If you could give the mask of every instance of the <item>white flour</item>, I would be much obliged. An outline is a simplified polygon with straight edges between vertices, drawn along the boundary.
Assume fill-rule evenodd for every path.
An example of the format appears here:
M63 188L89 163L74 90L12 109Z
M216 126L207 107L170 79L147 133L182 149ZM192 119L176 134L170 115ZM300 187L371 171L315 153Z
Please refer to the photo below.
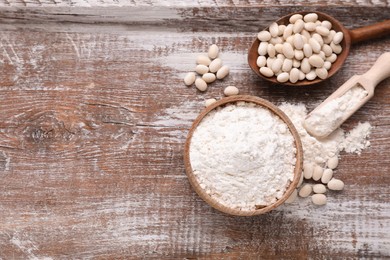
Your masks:
M327 103L323 106L316 110L315 113L311 113L309 117L305 120L305 124L306 128L309 132L318 136L326 136L329 134L341 124L344 118L344 116L349 114L354 111L359 104L368 94L368 93L364 88L359 85L353 87L346 92L341 96Z
M282 120L267 109L252 103L238 102L210 112L201 122L195 131L191 140L190 151L190 160L193 171L203 189L211 196L225 206L242 210L253 210L259 207L272 204L281 197L292 180L296 161L296 151L293 137L287 126Z

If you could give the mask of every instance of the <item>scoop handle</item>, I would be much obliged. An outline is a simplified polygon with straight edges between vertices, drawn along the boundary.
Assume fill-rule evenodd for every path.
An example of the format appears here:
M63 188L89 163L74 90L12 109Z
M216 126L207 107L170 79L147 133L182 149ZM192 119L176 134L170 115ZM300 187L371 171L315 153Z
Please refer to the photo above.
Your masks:
M390 20L386 20L382 22L381 22L371 25L359 28L352 30L350 30L351 42L354 43L362 42L363 41L381 37L390 35Z
M373 90L376 86L378 84L383 80L389 77L390 77L390 52L386 52L379 57L374 64L367 72L360 76L363 80L364 78L364 84L366 88L370 88Z

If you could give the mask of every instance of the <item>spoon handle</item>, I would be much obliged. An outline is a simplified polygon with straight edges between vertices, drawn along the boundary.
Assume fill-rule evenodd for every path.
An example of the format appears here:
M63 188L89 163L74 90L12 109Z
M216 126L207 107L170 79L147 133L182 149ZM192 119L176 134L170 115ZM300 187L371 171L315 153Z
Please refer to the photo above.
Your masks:
M389 77L390 77L390 52L386 52L379 57L371 68L367 72L362 75L361 76L361 80L364 85L364 87L373 91L376 86L383 80Z
M381 22L371 25L355 29L349 31L351 38L352 43L357 43L363 41L377 38L390 35L390 20L386 20L382 22Z

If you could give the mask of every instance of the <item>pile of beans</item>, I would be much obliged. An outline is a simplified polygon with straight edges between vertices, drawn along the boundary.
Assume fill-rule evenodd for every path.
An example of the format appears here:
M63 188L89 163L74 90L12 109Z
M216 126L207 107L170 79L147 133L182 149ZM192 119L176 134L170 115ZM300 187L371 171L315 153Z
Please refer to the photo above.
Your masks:
M304 164L303 172L301 176L301 179L298 184L299 191L296 189L286 202L287 203L291 203L295 200L298 195L301 197L305 198L309 196L314 193L311 197L313 204L318 205L325 205L327 202L327 198L325 194L323 194L327 192L327 189L337 191L343 190L345 184L340 180L333 177L333 171L338 165L338 157L337 156L330 158L327 162L327 167L325 169L318 165L310 163ZM307 183L302 186L304 179L308 180L312 180L316 183L314 184Z
M257 63L261 74L267 77L271 77L276 76L277 81L283 83L289 81L293 83L306 79L311 81L318 77L325 80L328 76L328 72L342 50L340 43L343 39L343 33L332 30L332 25L328 20L320 21L316 13L310 13L303 16L300 14L295 14L290 17L288 25L279 25L274 22L269 27L269 31L265 30L258 33L259 42Z

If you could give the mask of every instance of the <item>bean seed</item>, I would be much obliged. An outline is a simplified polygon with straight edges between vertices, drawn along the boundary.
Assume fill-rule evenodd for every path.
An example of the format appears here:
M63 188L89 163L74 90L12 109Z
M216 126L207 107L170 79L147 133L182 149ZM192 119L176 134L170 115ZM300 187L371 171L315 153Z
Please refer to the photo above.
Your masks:
M334 42L332 42L331 41L330 46L332 49L334 53L339 54L342 52L342 48L341 45L337 44L334 44Z
M199 78L198 77L195 81L195 85L198 90L203 92L204 91L208 90L207 89L207 84L203 79Z
M289 79L289 73L285 72L280 73L277 77L277 81L283 83L288 81Z
M216 79L216 77L214 73L207 73L203 75L202 78L206 83L211 83L215 81Z
M313 173L314 169L314 165L311 163L306 163L303 165L304 177L305 179L309 179L312 178Z
M279 44L275 44L275 51L278 53L283 53L283 44L277 43Z
M217 71L216 75L217 79L222 79L224 78L229 74L230 70L228 66L225 65L223 66ZM264 58L261 59L265 60L261 62L265 62L264 63L263 67L265 65L266 61L265 57L263 56L258 56L260 57L264 57ZM260 65L259 67L261 67Z
M217 45L216 44L212 44L209 48L208 53L209 58L214 59L218 56L219 52L219 49Z
M327 197L323 194L315 194L311 197L312 199L313 204L320 206L325 205L327 202Z
M304 74L301 70L299 73L299 80L304 80L306 76L305 73Z
M239 93L238 87L237 89L235 86L229 86L224 89L224 94L227 96L231 96L236 95L240 94Z
M294 23L293 28L293 33L300 33L304 27L304 21L301 19L299 19Z
M283 64L283 60L282 59L278 59L278 58L272 63L272 67L271 68L274 73L279 72L277 71L281 70Z
M303 49L303 50L305 57L309 58L312 54L313 54L312 49L310 44L304 44Z
M309 41L309 43L311 47L313 52L318 53L321 51L321 46L314 38L310 38Z
M333 43L337 45L338 44L343 40L343 33L341 32L337 32L333 37Z
M281 59L284 61L285 57L283 54L277 54L276 58Z
M327 163L328 168L332 169L332 170L336 168L337 168L339 161L338 157L336 156L334 156L330 158Z
M293 24L298 20L303 18L304 17L300 14L296 14L292 15L289 19L289 21L292 25Z
M317 33L313 33L312 38L313 38L320 44L321 48L324 43L323 39L321 35Z
M277 59L275 58L269 58L271 57L267 58L267 66L268 68L272 68L272 63Z
M310 72L306 74L306 79L312 81L310 80L314 80L316 78L316 74L314 70L311 70Z
M331 62L327 61L325 61L324 64L324 68L329 71L332 65L331 66Z
M317 184L313 185L313 192L318 194L322 194L326 192L326 186L322 184Z
M282 72L280 69L279 71L275 73L275 75L276 77L280 75Z
M283 43L283 39L280 37L273 37L275 38L270 38L272 39L268 42L274 45L278 44L279 43Z
M327 58L328 57L333 53L333 52L332 48L327 44L325 44L322 46L322 50Z
M300 70L296 68L294 68L290 71L289 80L292 83L296 83L298 81L299 77Z
M269 27L269 31L272 37L274 37L278 36L279 31L278 24L275 22L273 22Z
M309 184L305 184L300 190L298 194L299 194L299 196L304 198L309 196L312 192L312 186Z
M211 62L210 58L205 55L199 55L198 57L197 55L196 62L197 64L202 65L208 66Z
M337 55L334 53L332 54L328 57L327 56L326 61L328 61L332 63L334 63L337 59Z
M205 74L205 73L209 72L209 67L205 65L197 65L195 69L195 73L196 72L201 75Z
M329 169L325 169L323 174L321 178L321 182L325 184L326 184L332 179L333 175L333 170Z
M270 40L271 39L271 35L270 32L264 30L264 31L259 32L258 35L258 39L262 42L266 42Z
M318 18L318 15L315 13L308 13L310 14L306 14L303 19L304 19L305 22L316 22Z
M285 202L285 203L289 204L296 200L297 196L297 189L295 189L289 197Z
M293 28L293 24L288 24L283 33L283 37L285 40L290 36L292 35Z
M301 50L303 48L304 42L302 37L301 34L295 34L294 37L294 42L293 40L294 46L295 48L299 50Z
M271 77L275 74L274 73L269 67L261 67L260 70L259 70L261 74L267 77Z
M311 70L311 66L309 62L308 58L304 58L301 62L301 71L306 74L310 72Z
M315 23L313 22L307 22L307 24L306 22L304 26L305 30L306 30L310 32L313 31L315 31L316 27L317 27Z
M329 35L323 38L324 42L324 43L329 44L333 41L334 35L337 33L333 30L330 30L330 31Z
M325 53L322 51L321 50L319 54L318 54L321 58L321 59L325 60L326 58Z
M293 63L292 59L284 59L282 67L282 71L284 72L288 72L292 69L292 65Z
M286 27L285 25L279 25L278 28L279 29L278 36L282 36L284 31Z
M294 42L294 36L292 35L288 37L285 41L286 42L292 45L290 46L293 46Z
M309 59L308 58L310 65L315 66L313 67L319 68L323 67L324 63L324 60L318 55L312 55Z
M305 42L306 44L310 38L311 38L311 37L310 33L306 30L302 30L301 33L301 34L305 39L306 37L306 40L307 42Z
M263 56L267 54L267 52L268 42L260 42L258 49L258 53L259 55L263 55Z
M218 71L222 66L222 60L219 58L214 59L210 64L209 67L210 72L214 73Z
M272 44L268 44L267 48L267 52L269 57L275 57L276 54L274 45Z
M290 44L286 42L283 45L283 53L286 58L288 58L292 59L294 56L294 51L291 45L292 44Z
M189 86L193 84L195 81L195 77L196 79L195 73L191 72L189 72L189 74L188 72L184 78L184 81L185 85Z
M294 56L296 60L302 60L304 58L304 54L302 50L297 50L297 48L294 52Z
M216 102L216 99L212 98L211 99L207 99L205 102L205 107L207 107Z
M301 66L301 62L295 59L293 59L293 67L295 68L299 68Z
M323 66L322 68L319 68L315 69L315 72L316 74L319 78L324 80L325 79L328 77L328 73L327 68L326 70Z
M312 174L312 179L316 181L320 180L323 174L323 168L321 166L317 165L316 165L314 169L313 176Z
M343 181L342 181L338 179L332 178L328 183L327 185L330 190L343 190L344 186L344 185Z
M327 20L323 20L325 21L322 21L321 25L329 30L332 28L332 25L330 21Z
M322 36L326 36L329 35L330 32L329 29L321 25L322 26L317 26L316 28L316 32Z

